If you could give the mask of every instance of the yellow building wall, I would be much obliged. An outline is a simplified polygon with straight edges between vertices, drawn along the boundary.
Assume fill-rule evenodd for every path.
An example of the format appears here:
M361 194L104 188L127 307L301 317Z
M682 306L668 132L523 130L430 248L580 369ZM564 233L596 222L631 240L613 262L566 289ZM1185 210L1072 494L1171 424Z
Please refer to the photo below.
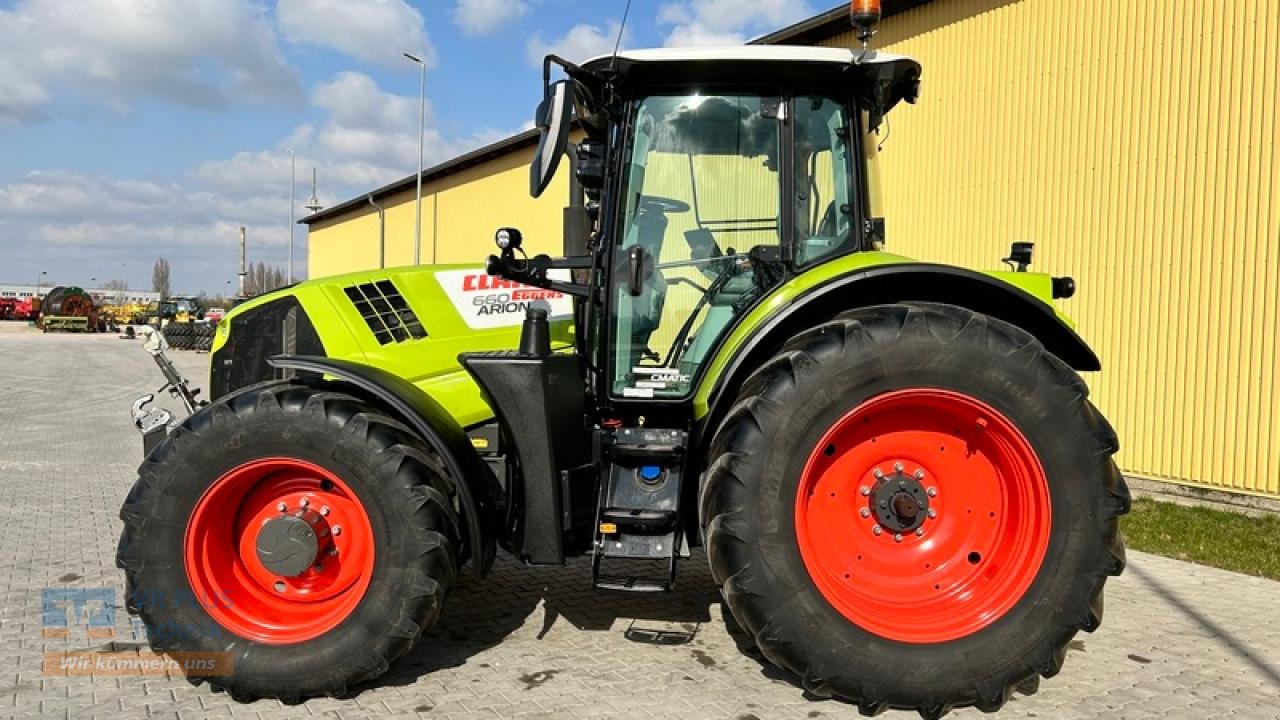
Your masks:
M479 263L496 250L492 242L495 229L511 225L522 230L526 253L561 254L563 246L562 211L568 200L569 175L564 166L541 197L536 199L529 196L529 167L534 150L531 146L423 185L421 259L423 264L472 262ZM378 211L366 204L363 208L310 225L308 244L308 277L318 277L378 267ZM413 264L415 189L376 199L385 210L386 267Z
M1094 399L1116 427L1121 441L1120 463L1127 472L1236 491L1280 494L1280 360L1277 349L1280 296L1280 152L1276 146L1280 51L1280 0L1080 2L1076 0L940 0L885 20L874 45L918 58L925 67L920 102L891 112L883 157L889 249L918 258L983 268L995 267L1012 240L1036 241L1035 269L1075 276L1080 290L1062 306L1102 358L1104 371L1089 377ZM847 34L827 44L851 45Z
M1280 186L1276 123L1280 58L1280 0L1128 0L1116 4L1064 0L940 0L885 20L875 41L877 48L915 56L924 66L921 102L891 112L882 158L889 250L927 260L980 268L996 268L1013 240L1036 242L1035 269L1074 276L1081 290L1062 306L1101 357L1105 371L1089 376L1094 399L1116 427L1121 440L1120 464L1129 473L1242 492L1280 494ZM490 252L492 231L507 223L522 228L530 252L558 253L568 174L562 170L540 201L527 196L529 148L423 186L423 262L479 261ZM310 277L377 266L377 217L372 208L311 226ZM411 259L413 191L387 200L388 265ZM851 45L846 34L823 44Z

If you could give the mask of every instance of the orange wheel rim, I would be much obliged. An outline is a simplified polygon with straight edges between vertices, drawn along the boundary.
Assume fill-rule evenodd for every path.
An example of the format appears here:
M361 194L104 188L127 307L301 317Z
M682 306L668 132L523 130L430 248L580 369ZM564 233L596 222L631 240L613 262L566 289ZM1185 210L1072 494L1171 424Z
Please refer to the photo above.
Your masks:
M306 641L328 632L347 618L358 605L370 583L374 561L374 540L367 512L350 488L336 475L312 463L290 458L268 458L240 465L219 477L199 499L189 518L184 541L185 572L197 600L218 624L237 635L269 644L284 644ZM297 526L304 519L313 534L314 555L303 562L306 568L284 574L265 565L259 550L259 541L268 524L286 522Z
M850 622L881 637L908 643L943 643L976 633L1005 615L1023 597L1037 575L1047 551L1051 524L1051 506L1046 475L1030 443L1004 415L973 397L953 391L923 388L894 391L876 396L848 412L831 426L809 455L797 493L795 519L798 547L808 574L822 595Z

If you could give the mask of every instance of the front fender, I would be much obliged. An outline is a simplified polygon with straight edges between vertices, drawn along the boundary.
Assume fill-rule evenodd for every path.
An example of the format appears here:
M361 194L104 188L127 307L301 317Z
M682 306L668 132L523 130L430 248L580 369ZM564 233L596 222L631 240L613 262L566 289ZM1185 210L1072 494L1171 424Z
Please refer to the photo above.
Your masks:
M272 367L316 374L349 384L379 402L415 431L436 451L449 474L455 480L456 492L466 521L473 564L481 575L487 574L495 556L497 515L496 506L499 490L496 480L473 447L464 429L435 399L408 381L378 368L350 361L325 357L277 355L267 360Z

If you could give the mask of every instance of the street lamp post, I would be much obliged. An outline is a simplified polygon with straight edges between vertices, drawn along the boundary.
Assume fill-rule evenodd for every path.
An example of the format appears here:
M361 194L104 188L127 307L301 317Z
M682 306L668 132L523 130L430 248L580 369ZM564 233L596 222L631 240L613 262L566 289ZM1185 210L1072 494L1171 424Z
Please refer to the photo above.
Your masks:
M43 277L47 275L47 271L41 271L38 277L34 297L36 298L40 298L40 289L42 282Z
M287 280L288 284L292 284L294 275L293 265L294 257L295 195L296 178L295 167L295 154L293 149L289 149L291 169L290 195L289 198L289 236L288 247Z
M420 109L419 118L418 161L416 183L414 256L414 265L420 264L421 234L421 213L423 158L423 150L425 127L425 75L426 67L423 59L407 52L403 52L405 57L418 64L420 72Z

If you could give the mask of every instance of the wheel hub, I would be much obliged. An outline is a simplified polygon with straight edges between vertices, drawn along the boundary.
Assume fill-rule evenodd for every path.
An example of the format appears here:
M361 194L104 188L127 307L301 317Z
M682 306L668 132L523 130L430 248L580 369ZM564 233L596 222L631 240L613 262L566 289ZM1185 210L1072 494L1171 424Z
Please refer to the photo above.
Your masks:
M267 521L258 532L255 544L256 553L259 560L268 571L281 577L298 577L315 565L330 544L330 529L322 514L309 510L303 510L289 515L282 515Z
M873 488L868 500L870 509L878 524L887 530L896 533L911 532L922 526L928 516L929 500L926 488L915 476L904 474L900 469L891 474L882 475Z

